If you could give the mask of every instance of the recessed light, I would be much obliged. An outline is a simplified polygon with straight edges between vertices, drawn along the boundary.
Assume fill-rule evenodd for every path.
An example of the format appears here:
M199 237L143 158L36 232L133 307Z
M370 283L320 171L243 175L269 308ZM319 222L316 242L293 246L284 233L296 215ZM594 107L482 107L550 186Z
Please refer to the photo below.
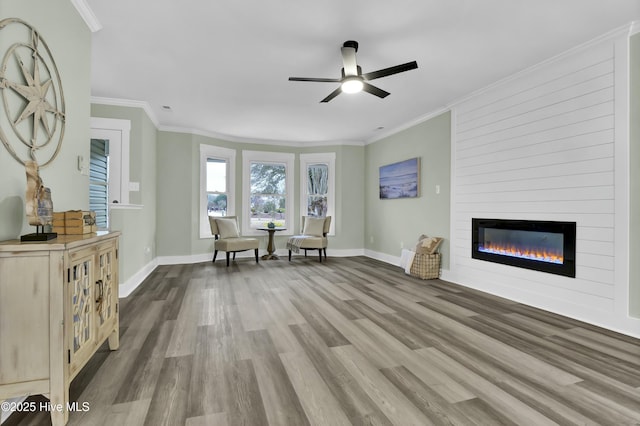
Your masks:
M378 130L383 130L384 128L384 126L380 126L375 129L375 130L380 131Z
M172 111L172 110L171 106L167 105L162 105L162 109L166 111Z

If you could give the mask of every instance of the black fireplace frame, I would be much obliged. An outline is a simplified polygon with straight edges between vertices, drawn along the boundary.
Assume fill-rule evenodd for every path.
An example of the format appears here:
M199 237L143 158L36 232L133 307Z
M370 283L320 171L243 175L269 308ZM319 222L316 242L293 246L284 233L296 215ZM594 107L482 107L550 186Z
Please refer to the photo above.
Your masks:
M541 221L472 218L472 258L492 262L566 276L575 278L576 226L576 222ZM563 264L558 264L509 256L479 251L478 247L484 242L479 232L480 228L488 228L529 231L559 233L563 233Z

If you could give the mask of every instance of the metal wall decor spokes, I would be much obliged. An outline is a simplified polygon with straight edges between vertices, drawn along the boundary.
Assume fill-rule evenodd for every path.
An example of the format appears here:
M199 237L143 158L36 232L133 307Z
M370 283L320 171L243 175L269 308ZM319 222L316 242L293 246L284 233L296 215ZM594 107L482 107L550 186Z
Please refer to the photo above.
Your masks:
M0 121L0 139L11 155L24 166L26 160L36 160L41 168L51 163L59 153L64 135L65 121L65 108L63 92L60 76L51 52L46 43L38 31L27 23L17 18L8 18L0 21L0 34L3 39L16 38L23 39L8 46L3 56L0 71L0 91L7 120ZM5 132L9 127L13 135L26 146L29 158L23 159L19 152L11 143ZM46 151L51 158L37 160L36 153L52 143L56 144Z

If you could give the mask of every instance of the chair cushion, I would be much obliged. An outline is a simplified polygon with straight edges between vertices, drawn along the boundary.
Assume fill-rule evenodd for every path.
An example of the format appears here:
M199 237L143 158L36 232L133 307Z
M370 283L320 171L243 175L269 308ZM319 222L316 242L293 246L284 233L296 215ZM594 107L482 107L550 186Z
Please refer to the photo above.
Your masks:
M216 224L218 228L219 234L222 239L231 238L235 238L239 237L239 231L238 233L237 223L235 219L225 218L216 218Z
M306 235L322 237L323 235L324 226L325 218L321 218L307 217L304 224L303 235Z
M326 237L310 237L303 240L302 241L299 248L304 249L313 249L326 248L328 241Z
M233 252L234 251L241 251L259 248L259 239L254 238L237 237L239 238L232 238L222 239L215 241L215 249L217 250Z

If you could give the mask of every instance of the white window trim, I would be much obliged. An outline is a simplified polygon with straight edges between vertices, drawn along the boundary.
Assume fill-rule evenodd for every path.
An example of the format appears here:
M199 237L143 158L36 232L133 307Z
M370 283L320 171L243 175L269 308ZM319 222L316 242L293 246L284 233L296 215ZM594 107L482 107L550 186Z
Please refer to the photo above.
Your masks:
M329 234L334 237L335 233L335 161L336 155L334 151L328 153L300 154L300 207L301 215L306 215L307 197L307 182L308 176L306 172L309 165L322 163L328 165L329 171L329 185L327 197L328 204L327 215L332 217Z
M129 206L129 175L130 153L130 138L131 120L117 119L95 117L91 117L91 139L110 139L110 173L116 172L119 178L119 191L118 203L123 206ZM113 205L112 200L109 200L109 204Z
M251 216L250 207L250 166L251 162L264 162L285 163L287 172L285 184L286 190L286 209L285 218L287 226L286 230L278 233L278 235L293 235L294 203L294 195L295 187L294 183L295 165L295 155L292 153L286 153L259 151L252 151L242 150L243 164L243 189L242 194L243 198L242 203L242 235L265 235L265 231L260 231L250 228L250 220Z
M199 234L201 239L214 237L211 233L207 211L207 207L208 203L206 185L206 166L208 158L215 158L227 161L228 166L226 183L227 185L227 216L235 216L235 178L236 150L214 146L201 143L200 148L200 195Z

